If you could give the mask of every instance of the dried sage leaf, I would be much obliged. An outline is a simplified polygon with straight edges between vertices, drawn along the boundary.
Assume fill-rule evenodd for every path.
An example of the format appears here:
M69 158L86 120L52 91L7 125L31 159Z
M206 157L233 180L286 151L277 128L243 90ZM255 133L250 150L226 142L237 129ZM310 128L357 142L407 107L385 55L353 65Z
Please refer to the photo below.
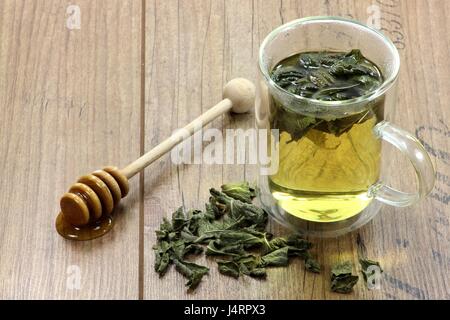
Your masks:
M339 293L350 293L353 289L353 288L359 280L359 276L352 275L352 264L348 261L344 261L346 262L336 264L331 271L331 291Z

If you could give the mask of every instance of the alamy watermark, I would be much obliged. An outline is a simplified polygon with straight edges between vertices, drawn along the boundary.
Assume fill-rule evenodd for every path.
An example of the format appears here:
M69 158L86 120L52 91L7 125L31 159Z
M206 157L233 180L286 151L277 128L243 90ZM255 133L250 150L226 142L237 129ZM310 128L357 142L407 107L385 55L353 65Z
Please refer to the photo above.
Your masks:
M77 265L69 265L67 268L66 272L67 276L66 281L66 286L68 290L80 290L81 288L81 270L79 266Z
M79 6L77 5L69 5L66 9L66 16L67 14L66 23L66 27L70 30L81 29L81 10Z
M171 151L171 159L174 164L205 164L209 165L218 164L247 164L260 165L260 175L270 175L275 174L278 170L279 159L278 152L279 129L257 129L253 128L247 129L226 129L224 136L223 131L214 128L204 129L201 122L194 123L195 132L191 137L191 132L185 129L180 129L174 132L170 139L179 144ZM210 144L204 146L205 142Z
M369 16L367 21L367 25L376 29L379 30L381 29L381 9L379 5L374 4L367 7L367 13Z
M370 290L379 290L381 287L381 278L382 270L379 266L375 265L370 265L365 272L367 276L367 288Z

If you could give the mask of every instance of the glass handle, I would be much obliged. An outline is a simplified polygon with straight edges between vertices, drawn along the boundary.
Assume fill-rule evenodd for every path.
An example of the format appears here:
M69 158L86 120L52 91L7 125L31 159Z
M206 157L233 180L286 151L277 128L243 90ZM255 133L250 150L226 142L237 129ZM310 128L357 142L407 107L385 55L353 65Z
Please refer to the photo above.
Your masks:
M430 193L434 186L435 180L435 172L430 157L420 142L411 134L386 121L382 121L374 127L374 131L377 137L391 144L409 158L416 172L418 180L418 191L415 193L408 193L402 192L381 183L376 184L372 187L371 192L377 200L390 205L400 207L405 207L413 204L422 199Z

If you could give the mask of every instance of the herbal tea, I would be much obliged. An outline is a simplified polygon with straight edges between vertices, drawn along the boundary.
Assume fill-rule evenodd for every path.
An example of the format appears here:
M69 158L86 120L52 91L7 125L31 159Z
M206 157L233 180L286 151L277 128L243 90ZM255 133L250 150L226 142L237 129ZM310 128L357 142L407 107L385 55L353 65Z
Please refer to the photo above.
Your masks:
M308 221L323 222L332 222L347 219L361 212L372 200L368 192L369 187L377 182L379 176L381 143L373 133L373 127L383 119L383 101L366 105L362 112L331 120L313 117L303 114L301 108L283 104L273 99L271 106L270 127L280 131L279 150L279 171L269 177L269 187L279 206L292 215ZM358 49L348 53L336 52L310 52L297 54L282 61L273 68L271 76L275 83L287 91L303 97L325 101L340 101L360 97L378 88L383 83L383 78L377 66L364 57Z

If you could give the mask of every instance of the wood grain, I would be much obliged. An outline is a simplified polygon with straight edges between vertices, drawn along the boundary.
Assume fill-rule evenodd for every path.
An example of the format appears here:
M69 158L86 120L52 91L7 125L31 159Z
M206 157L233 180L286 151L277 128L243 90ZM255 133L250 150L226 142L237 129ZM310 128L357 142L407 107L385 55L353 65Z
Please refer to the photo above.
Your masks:
M0 230L0 298L107 299L182 299L450 299L450 211L448 207L450 196L450 111L447 105L449 100L450 68L447 61L450 44L449 28L450 2L445 0L240 0L129 0L23 1L5 0L0 3ZM154 232L164 218L182 204L187 208L202 208L210 187L234 180L256 180L258 171L256 165L174 165L167 154L131 182L131 194L122 201L115 229L104 238L85 243L66 242L55 233L54 226L59 197L78 176L108 164L124 166L221 100L223 85L235 76L257 80L257 55L260 43L272 29L290 20L311 15L341 15L368 23L374 4L381 12L381 28L398 46L402 61L397 106L387 112L387 119L417 135L431 154L438 173L436 188L426 201L413 207L401 209L387 207L369 224L355 233L335 239L316 241L314 253L325 268L322 275L306 273L301 262L295 261L288 268L271 269L266 282L246 278L236 281L218 274L213 260L199 259L212 270L195 293L187 293L181 276L172 269L162 280L153 271ZM330 293L328 273L332 264L350 258L356 265L359 252L381 262L385 271L380 290L368 291L361 280L352 294L342 295ZM412 190L414 182L410 165L393 150L385 147L384 179L395 187ZM254 115L226 116L207 126L222 129L253 127ZM71 3L81 8L81 28L73 30L66 28L66 8ZM77 267L81 272L81 289L70 289L70 281ZM271 230L278 235L287 231L271 223Z
M375 3L381 11L381 28L396 43L401 53L403 66L400 80L398 105L387 113L388 119L412 132L419 130L429 144L441 150L448 150L448 130L444 124L449 118L444 102L447 93L444 88L449 83L447 67L437 68L449 44L449 37L438 30L445 30L445 15L448 5L445 1L277 1L150 1L146 11L147 22L146 38L155 40L146 48L146 78L148 82L146 104L146 148L156 144L161 138L190 120L220 99L223 85L234 77L240 76L255 80L258 45L272 29L290 20L310 15L340 15L368 22L370 13L368 7ZM295 262L287 269L271 270L267 282L250 279L234 281L218 274L214 261L199 260L212 268L210 274L195 293L187 293L182 284L185 280L173 271L160 280L153 270L153 255L149 246L155 242L154 231L162 220L181 204L189 208L201 208L211 186L220 186L223 182L246 179L256 180L257 170L253 165L193 165L173 166L168 155L145 174L144 297L150 299L169 298L208 299L424 299L448 297L448 240L439 239L448 233L448 206L438 200L430 198L415 207L404 209L385 208L373 222L358 232L336 239L316 241L316 254L325 268L323 275L313 275L305 272L301 263ZM368 291L361 280L351 295L334 294L329 291L329 267L338 261L349 259L357 263L359 252L380 261L385 271L381 290ZM388 183L408 189L409 182L415 183L408 162L386 147L385 177ZM248 128L253 126L253 116L227 117L211 125L224 131L227 128ZM435 159L437 170L448 176L448 164L441 164ZM155 132L154 126L164 122L171 126ZM277 226L271 226L276 234L286 232ZM424 64L424 68L416 68L417 60ZM446 186L438 182L438 187L448 189L448 177ZM431 46L434 55L425 54ZM429 129L440 124L440 130Z
M124 165L139 155L140 119L140 1L84 1L76 1L81 13L81 28L71 30L66 27L66 9L71 1L2 1L0 8L0 36L1 40L0 61L0 170L2 174L0 204L1 211L0 236L0 298L58 299L63 298L103 299L138 298L138 185L132 181L132 193L122 203L114 230L103 238L90 242L80 243L64 240L55 232L54 223L59 207L59 197L79 176L109 164ZM80 273L80 289L74 287L77 269Z

